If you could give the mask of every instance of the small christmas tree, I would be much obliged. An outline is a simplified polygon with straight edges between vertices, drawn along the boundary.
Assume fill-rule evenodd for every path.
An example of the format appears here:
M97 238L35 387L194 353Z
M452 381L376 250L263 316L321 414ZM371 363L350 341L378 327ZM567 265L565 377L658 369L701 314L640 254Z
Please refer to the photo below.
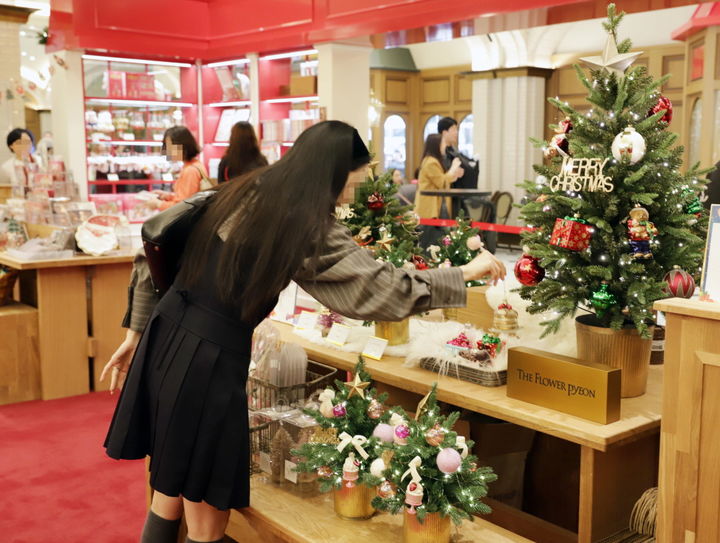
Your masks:
M370 388L371 376L365 369L364 361L361 356L354 372L354 379L349 382L336 381L336 390L326 389L320 396L321 404L319 410L308 409L304 412L313 417L323 430L292 453L302 459L297 465L298 472L317 472L320 479L320 490L326 492L345 484L358 482L372 487L375 479L370 473L371 467L393 443L393 429L388 423L393 413L383 405L387 398L387 393L378 395L374 388Z
M658 92L669 77L654 81L644 66L629 67L640 53L630 53L631 40L617 41L618 26L625 13L616 14L615 5L610 3L604 27L609 35L602 56L581 59L591 67L589 79L579 66L575 66L578 77L588 91L589 110L579 110L556 99L549 99L567 117L555 127L556 133L549 145L540 141L549 164L534 166L539 177L524 184L529 200L522 208L521 217L532 230L523 233L523 241L530 251L516 267L516 274L524 286L519 289L521 297L532 302L528 309L530 313L553 311L554 318L542 323L547 327L543 335L558 331L561 319L575 314L578 308L594 312L602 326L620 329L627 322L633 323L643 337L647 337L653 302L666 296L664 276L678 264L695 275L699 268L705 232L697 213L696 197L704 187L698 178L702 173L695 165L684 174L680 172L682 147L675 147L677 136L667 131L672 115L672 104Z
M445 236L441 237L438 245L430 245L427 250L429 264L434 267L441 267L460 266L468 263L480 253L484 246L478 229L471 226L471 221L465 218L464 211L460 210L457 220L457 226L450 228L445 228ZM480 281L469 281L466 286L479 286L485 283Z
M410 206L402 205L395 195L399 188L392 182L392 173L385 173L377 178L370 169L366 181L356 188L354 201L350 206L350 211L342 222L349 228L356 242L360 245L372 250L377 258L389 262L398 267L424 263L418 243L419 236L417 216Z
M449 517L457 524L477 513L490 514L490 508L480 500L488 494L488 483L498 479L490 467L478 467L476 457L468 454L468 449L472 448L474 442L466 440L451 429L460 416L457 411L447 416L441 415L436 400L436 384L418 408L419 418L407 422L409 430L405 443L398 446L382 478L368 481L378 485L378 496L372 501L375 509L398 513L405 507L422 522L428 513L439 513L441 517Z

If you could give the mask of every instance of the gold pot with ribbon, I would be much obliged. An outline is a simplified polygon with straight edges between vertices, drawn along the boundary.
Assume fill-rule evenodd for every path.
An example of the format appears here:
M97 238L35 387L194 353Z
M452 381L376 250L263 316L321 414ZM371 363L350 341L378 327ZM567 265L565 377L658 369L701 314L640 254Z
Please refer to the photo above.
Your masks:
M340 489L334 490L334 509L339 518L359 520L370 518L376 512L371 503L376 490L358 482L360 463L355 456L356 451L364 461L370 457L363 447L368 441L366 437L361 435L352 436L345 431L339 435L340 442L337 446L337 451L342 452L350 445L356 449L348 454L343 466L343 475Z

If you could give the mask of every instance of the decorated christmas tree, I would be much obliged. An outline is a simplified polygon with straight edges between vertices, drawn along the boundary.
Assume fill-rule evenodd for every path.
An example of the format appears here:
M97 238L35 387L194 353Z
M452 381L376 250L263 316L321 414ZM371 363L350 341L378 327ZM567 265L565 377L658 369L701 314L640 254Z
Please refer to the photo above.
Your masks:
M475 456L467 454L474 444L452 430L459 417L459 413L455 412L447 416L442 415L436 401L436 385L419 405L416 420L406 420L407 435L395 448L395 452L389 464L380 477L374 479L368 478L368 484L378 484L378 496L372 502L377 509L397 513L405 508L421 522L430 513L439 513L441 517L450 517L454 523L460 524L464 518L472 520L473 514L490 512L490 508L480 500L487 495L488 484L497 478L490 467L479 467Z
M308 409L304 411L319 423L322 430L292 453L302 459L297 466L298 472L315 472L319 475L320 490L326 492L348 484L365 484L373 487L375 479L370 473L371 467L393 443L393 427L388 424L393 413L384 406L388 394L378 395L374 388L370 388L371 376L365 369L362 356L355 368L353 381L348 382L336 381L336 390L328 388L320 394L321 404L319 410Z
M399 187L393 183L391 172L376 177L370 169L365 182L356 188L354 200L342 221L350 230L356 242L374 252L376 258L390 262L397 267L412 266L422 270L426 265L418 245L418 219L411 206L402 205L395 196Z
M522 218L532 230L522 235L529 252L516 265L516 275L522 284L520 295L531 302L529 313L552 312L544 334L557 331L561 320L581 309L595 313L600 325L617 329L632 322L643 337L647 337L653 302L674 291L674 281L664 279L674 266L683 267L685 279L699 271L704 234L697 197L703 188L697 164L684 173L680 172L683 148L675 145L678 137L667 129L672 119L672 103L659 92L669 76L655 81L644 66L630 66L642 52L632 52L630 39L618 43L618 27L624 13L617 14L612 3L604 27L608 35L603 55L581 59L589 68L589 75L576 65L576 74L588 92L588 108L577 109L557 99L549 99L566 117L557 125L550 144L541 141L548 163L535 166L537 178L524 184L529 200L522 208Z
M457 226L450 228L445 228L445 235L439 239L439 245L430 245L427 250L428 256L428 263L433 267L442 267L459 266L469 263L482 250L484 246L478 229L471 226L471 221L465 218L464 211L460 210L457 220ZM478 286L485 283L478 281L469 281L466 286Z

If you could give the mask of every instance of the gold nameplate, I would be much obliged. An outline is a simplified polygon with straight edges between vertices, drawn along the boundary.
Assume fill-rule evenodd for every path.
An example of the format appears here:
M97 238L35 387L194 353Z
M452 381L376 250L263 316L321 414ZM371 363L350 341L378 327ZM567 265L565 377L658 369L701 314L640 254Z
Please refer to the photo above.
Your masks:
M559 355L531 348L517 347L508 349L507 396L573 415L584 419L607 425L620 419L620 410L621 370L607 365L584 362L575 358Z

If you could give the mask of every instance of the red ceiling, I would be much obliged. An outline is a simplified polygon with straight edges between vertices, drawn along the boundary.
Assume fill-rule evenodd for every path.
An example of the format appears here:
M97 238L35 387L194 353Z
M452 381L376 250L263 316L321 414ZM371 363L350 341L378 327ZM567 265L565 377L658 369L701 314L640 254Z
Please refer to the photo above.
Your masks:
M70 49L103 50L113 52L188 59L218 60L236 57L249 52L261 52L301 47L323 42L468 19L487 13L497 13L576 3L581 0L430 0L106 0L51 0L50 37L49 50Z

